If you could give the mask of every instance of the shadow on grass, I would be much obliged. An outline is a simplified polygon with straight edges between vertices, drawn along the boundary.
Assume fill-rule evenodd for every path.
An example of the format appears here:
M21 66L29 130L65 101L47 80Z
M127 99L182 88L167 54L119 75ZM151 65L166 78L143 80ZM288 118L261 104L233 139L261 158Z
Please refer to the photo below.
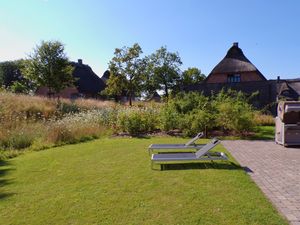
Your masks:
M178 164L162 164L161 166L161 170L182 170L205 169L212 169L231 170L245 170L248 174L248 170L252 172L249 168L243 167L232 162L228 163L196 163Z
M11 196L15 194L16 193L6 193L8 192L3 193L1 189L3 187L12 183L13 182L5 178L5 177L9 171L14 170L11 168L6 168L11 164L4 160L0 160L0 200L4 199Z
M275 127L273 126L260 126L255 128L255 135L249 138L251 140L274 140L275 132Z

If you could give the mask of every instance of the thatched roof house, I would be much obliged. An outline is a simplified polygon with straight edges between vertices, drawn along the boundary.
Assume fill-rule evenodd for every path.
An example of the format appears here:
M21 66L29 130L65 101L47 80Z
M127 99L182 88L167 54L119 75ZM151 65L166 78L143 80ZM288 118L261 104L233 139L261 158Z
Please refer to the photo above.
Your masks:
M74 67L73 75L76 80L75 85L77 88L79 93L83 95L85 96L83 97L97 97L101 91L105 89L106 85L100 77L94 73L90 66L83 64L81 59L78 59L78 62L72 62L72 64L75 68Z
M95 98L99 97L99 93L103 90L105 89L106 85L103 80L95 74L89 65L83 64L82 60L78 58L78 62L71 62L71 65L74 67L73 76L75 79L74 87L70 87L66 88L59 93L60 94L49 93L49 89L46 87L39 87L36 92L37 95L56 97L69 98L85 97L86 98Z
M223 89L227 90L232 89L246 93L248 96L255 92L259 93L257 97L252 101L253 106L260 108L270 106L270 110L275 112L275 108L272 103L276 102L277 92L276 86L277 84L276 80L268 81L263 75L251 62L244 54L242 50L239 48L238 43L235 42L231 48L228 51L224 58L213 68L211 72L203 82L195 85L191 85L183 87L183 90L188 91L199 91L208 96L212 93L217 93Z
M266 81L266 78L262 74L247 58L239 47L236 41L228 51L225 57L216 65L208 76L205 80L206 83L235 83L253 81Z

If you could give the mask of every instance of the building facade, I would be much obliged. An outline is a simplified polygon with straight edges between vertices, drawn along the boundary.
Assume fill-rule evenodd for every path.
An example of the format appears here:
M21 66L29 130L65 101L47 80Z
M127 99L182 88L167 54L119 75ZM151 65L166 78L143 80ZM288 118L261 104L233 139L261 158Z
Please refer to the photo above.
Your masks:
M289 100L297 100L300 95L300 79L292 80L281 80L278 76L277 80L267 80L264 76L250 61L244 54L242 50L239 48L238 43L233 43L233 46L228 51L225 57L215 66L211 72L203 82L195 85L190 85L183 87L183 91L198 91L208 96L214 93L219 93L222 89L226 90L231 89L244 92L248 95L250 95L255 92L259 93L252 101L253 106L259 109L266 109L270 111L274 114L276 111L276 103L278 99L282 98L284 94L289 97Z

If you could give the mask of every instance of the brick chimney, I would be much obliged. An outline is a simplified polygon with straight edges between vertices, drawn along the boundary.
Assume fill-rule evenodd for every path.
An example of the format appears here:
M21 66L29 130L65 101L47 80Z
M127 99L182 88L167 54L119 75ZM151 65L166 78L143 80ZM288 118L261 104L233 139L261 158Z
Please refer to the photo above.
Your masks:
M277 76L277 83L281 82L280 81L280 76Z

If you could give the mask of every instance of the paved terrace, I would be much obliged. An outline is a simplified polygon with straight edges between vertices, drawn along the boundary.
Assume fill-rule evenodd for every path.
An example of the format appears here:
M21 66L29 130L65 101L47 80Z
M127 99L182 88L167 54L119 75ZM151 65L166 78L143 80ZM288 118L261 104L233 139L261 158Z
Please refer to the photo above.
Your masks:
M264 193L277 208L289 221L293 225L300 225L300 148L286 148L276 144L272 141L245 141L239 140L237 141L221 141L224 146L243 167L248 167L247 171L252 178Z

